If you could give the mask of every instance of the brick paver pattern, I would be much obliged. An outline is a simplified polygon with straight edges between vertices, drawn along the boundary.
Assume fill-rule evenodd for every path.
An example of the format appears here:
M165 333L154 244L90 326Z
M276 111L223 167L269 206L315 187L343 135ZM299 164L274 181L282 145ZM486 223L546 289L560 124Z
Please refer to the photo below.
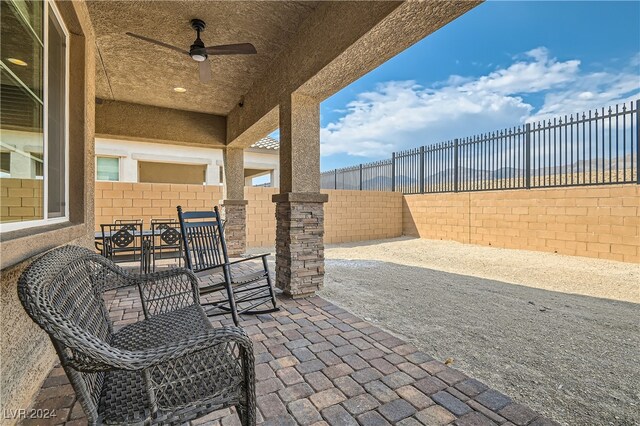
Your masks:
M414 346L317 296L298 300L279 297L280 311L256 316L244 316L241 324L253 340L256 359L257 424L270 425L355 425L368 426L393 424L402 426L425 425L439 425L476 426L493 425L543 426L556 424L506 396L417 350ZM48 420L24 420L23 425L87 424L83 412L61 366L57 366L51 371L35 401L34 408L56 410L56 417ZM144 319L136 289L121 289L106 296L115 328ZM191 423L195 425L227 426L240 424L234 409L225 409L210 414ZM216 327L232 323L228 317L213 317L212 324Z

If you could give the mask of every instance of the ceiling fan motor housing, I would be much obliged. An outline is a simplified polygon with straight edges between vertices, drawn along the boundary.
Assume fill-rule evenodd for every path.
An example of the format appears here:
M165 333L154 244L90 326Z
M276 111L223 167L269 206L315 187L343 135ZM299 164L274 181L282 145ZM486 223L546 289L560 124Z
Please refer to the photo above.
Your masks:
M203 20L197 19L193 19L190 21L193 29L199 32L203 32L206 27L206 23Z
M192 59L199 62L202 62L206 60L208 56L205 50L205 46L203 42L200 38L200 32L204 31L206 27L206 23L199 19L192 19L191 24L192 28L198 33L196 39L190 47L190 51L189 53Z

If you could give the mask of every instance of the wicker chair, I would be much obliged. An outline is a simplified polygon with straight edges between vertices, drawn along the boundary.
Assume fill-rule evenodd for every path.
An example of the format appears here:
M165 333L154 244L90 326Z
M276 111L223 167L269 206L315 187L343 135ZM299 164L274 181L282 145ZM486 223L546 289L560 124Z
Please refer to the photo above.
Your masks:
M232 326L213 329L199 304L197 278L189 271L181 268L145 275L129 274L103 257L87 249L75 246L65 246L49 252L34 261L19 279L19 296L30 317L48 333L90 424L181 424L221 408L236 406L242 425L255 425L255 385L254 358L251 341L243 330ZM113 331L103 296L104 291L135 284L140 293L145 319Z

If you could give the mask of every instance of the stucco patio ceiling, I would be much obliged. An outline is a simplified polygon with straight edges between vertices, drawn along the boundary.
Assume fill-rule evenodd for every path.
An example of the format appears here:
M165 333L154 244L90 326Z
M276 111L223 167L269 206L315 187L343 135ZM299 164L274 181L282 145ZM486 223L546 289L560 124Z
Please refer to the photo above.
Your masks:
M269 70L269 65L291 42L300 25L317 6L315 1L256 1L251 2L221 1L127 1L89 1L88 6L96 36L97 51L96 64L96 96L103 99L225 115L233 108L256 80ZM200 18L208 24L201 38L208 45L252 42L258 51L258 55L242 56L238 55L210 57L213 80L207 84L199 82L197 64L187 56L127 36L125 32L131 32L160 40L188 50L196 35L189 23L191 18ZM187 91L184 95L173 92L174 87L185 87Z
M295 93L320 102L405 49L477 5L478 0L426 1L250 1L105 1L88 1L88 9L94 26L97 47L96 70L96 97L110 101L96 107L96 133L105 136L216 146L223 145L246 148L278 127L280 104ZM131 32L187 49L196 37L188 22L193 18L205 19L207 27L201 37L206 45L251 42L257 47L258 55L210 57L213 80L205 84L199 81L197 64L185 55L127 36L125 32ZM186 87L187 93L174 93L174 87Z

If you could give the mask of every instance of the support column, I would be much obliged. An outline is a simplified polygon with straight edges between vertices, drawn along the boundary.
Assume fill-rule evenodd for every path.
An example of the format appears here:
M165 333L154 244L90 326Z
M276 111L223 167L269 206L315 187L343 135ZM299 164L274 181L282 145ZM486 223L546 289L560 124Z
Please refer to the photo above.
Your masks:
M270 183L271 181L270 187L277 188L279 188L279 169L277 166L275 169L270 172Z
M232 257L236 257L245 253L246 249L246 206L247 202L244 198L244 151L240 148L226 148L223 153L224 169L224 199L220 202L222 209L222 215L225 220L225 224L224 231L228 254Z
M276 284L287 295L294 297L303 297L312 295L322 287L324 275L324 220L323 205L329 196L320 193L320 141L319 102L315 99L302 95L292 94L281 101L279 110L280 118L280 194L273 195L273 200L276 204Z

